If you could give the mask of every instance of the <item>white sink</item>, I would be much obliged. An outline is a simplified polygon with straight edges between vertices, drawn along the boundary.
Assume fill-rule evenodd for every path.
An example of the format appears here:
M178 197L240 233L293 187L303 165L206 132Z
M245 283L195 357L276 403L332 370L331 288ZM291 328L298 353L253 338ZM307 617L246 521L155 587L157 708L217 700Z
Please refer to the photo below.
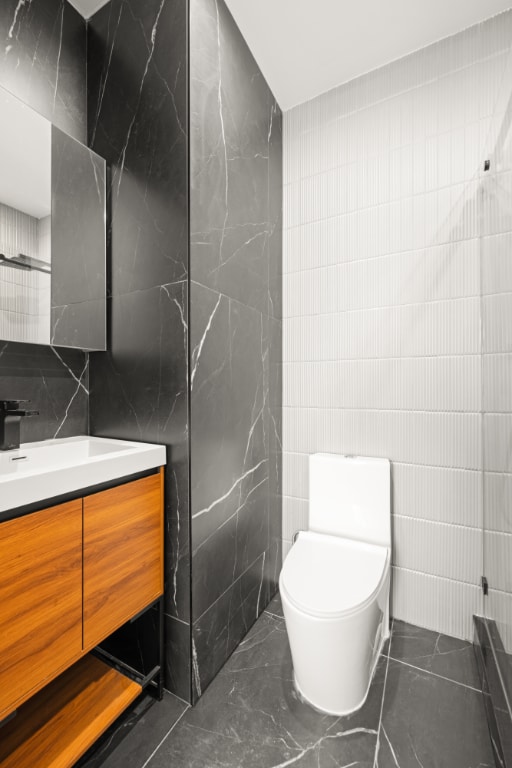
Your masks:
M104 438L82 436L23 444L19 449L0 452L0 512L47 500L60 495L69 493L164 465L166 461L165 446Z

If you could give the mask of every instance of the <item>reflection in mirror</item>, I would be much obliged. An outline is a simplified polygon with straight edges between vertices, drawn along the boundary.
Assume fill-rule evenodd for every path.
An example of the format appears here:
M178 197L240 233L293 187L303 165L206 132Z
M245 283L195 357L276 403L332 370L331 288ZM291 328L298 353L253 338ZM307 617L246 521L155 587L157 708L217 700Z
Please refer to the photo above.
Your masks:
M0 106L2 118L0 124L0 339L46 344L50 342L51 269L51 123L5 91L0 89Z
M68 135L0 87L0 339L4 340L80 348L84 350L106 350L106 161Z

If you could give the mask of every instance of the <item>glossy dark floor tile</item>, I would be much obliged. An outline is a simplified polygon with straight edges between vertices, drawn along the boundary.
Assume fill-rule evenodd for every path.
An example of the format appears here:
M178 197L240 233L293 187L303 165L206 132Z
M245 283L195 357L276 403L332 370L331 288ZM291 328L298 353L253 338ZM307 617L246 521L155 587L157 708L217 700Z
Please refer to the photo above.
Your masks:
M438 676L390 659L387 676L377 763L378 768L407 768L415 766L426 768L495 768L487 725L482 694L472 688L446 680Z
M393 629L390 652L390 657L448 679L480 690L481 686L472 643L421 628L395 620L393 624Z
M126 759L126 755L140 748L141 731L128 737L106 761L88 764L87 768L246 768L426 768L490 768L494 766L481 691L454 679L456 677L472 682L469 659L454 650L467 644L398 622L393 625L391 651L404 657L403 662L381 655L365 705L357 713L344 717L334 717L315 711L298 697L293 684L293 670L280 598L277 594L194 707L186 710L179 720L164 712L150 731L152 749L146 751L151 757L135 762L139 757ZM153 745L162 732L168 733L156 751ZM432 666L431 670L418 668L421 663Z
M226 768L264 768L292 764L301 768L312 766L323 768L345 765L372 766L375 750L384 685L385 659L380 663L366 705L352 716L342 718L319 714L299 699L294 688L291 661L284 620L265 611L195 707L187 712L150 762L147 768L201 768L219 766Z
M119 718L98 743L77 764L76 768L141 768L180 718L188 705L167 692L161 703L148 695L142 696L123 716Z
M279 591L275 596L270 602L265 610L266 612L278 617L283 618L283 614L282 603Z

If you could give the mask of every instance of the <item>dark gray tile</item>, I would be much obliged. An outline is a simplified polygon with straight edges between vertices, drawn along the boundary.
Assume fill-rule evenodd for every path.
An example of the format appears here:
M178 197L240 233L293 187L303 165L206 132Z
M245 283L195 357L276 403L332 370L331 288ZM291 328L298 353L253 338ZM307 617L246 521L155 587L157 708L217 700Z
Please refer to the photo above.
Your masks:
M193 624L193 702L197 699L204 691L254 623L263 609L266 601L265 568L268 553L264 552L250 566L200 618Z
M342 719L319 713L300 700L294 689L292 667L284 620L265 612L244 639L194 708L188 711L148 765L152 768L171 765L177 768L203 768L207 766L266 768L290 763L304 768L349 765L371 767L373 763L384 684L385 661L379 665L366 703L360 711Z
M431 768L494 768L494 763L482 696L480 692L390 659L387 676L382 723L379 739L378 768L388 768L420 766Z
M190 213L191 482L192 606L197 680L203 690L276 590L281 561L281 455L282 267L282 114L224 0L191 0L190 9Z
M176 0L163 3L153 0L141 4L132 0L110 0L88 23L88 87L89 145L110 163L112 169L111 190L111 289L114 296L186 279L188 268L188 201L186 106L187 80L187 5Z
M185 701L191 701L191 658L190 654L191 634L190 625L171 616L164 615L164 637L165 651L164 655L166 687Z
M268 325L264 316L258 312L196 283L191 283L192 318L191 323L191 447L192 551L193 563L192 608L194 621L204 614L257 559L270 549L269 504L268 482L269 472L268 424L265 418L268 386L268 356L265 351Z
M265 609L267 613L270 613L277 617L284 618L281 597L279 593L277 593Z
M35 345L0 342L0 399L24 399L30 401L30 408L38 411L39 415L21 420L21 442L28 442L83 434L87 434L88 426L89 363L88 356L77 350L56 349Z
M494 749L496 765L501 767L512 765L512 725L507 703L506 690L506 676L503 664L505 653L503 643L496 624L493 620L474 616L474 646L478 669L481 681L491 741Z
M391 657L454 681L480 689L481 687L472 643L411 625L401 621L394 620L390 652Z
M261 72L225 3L212 0L194 0L190 4L191 86L191 210L191 273L192 279L266 314L269 293L268 280L269 239L277 218L269 215L269 154L272 108L280 114ZM273 140L278 144L278 134L274 132Z
M263 417L267 373L264 343L266 327L262 314L196 283L191 284L191 326L190 333L191 355L191 441L194 449L191 456L192 519L192 542L194 551L248 500L252 499L255 490L268 475L268 459L265 442L265 425Z
M278 319L282 318L282 204L283 182L282 145L282 114L274 99L271 99L270 106L271 115L270 120L271 125L270 132L269 159L269 207L270 233L268 241L269 255L269 316Z
M47 0L43 3L39 2L24 3L17 0L5 0L0 5L0 35L2 43L2 65L0 69L0 85L6 88L69 134L86 144L86 24L82 16L65 0Z
M166 692L163 699L160 703L146 693L124 715L119 718L94 747L79 762L76 768L141 768L189 705Z

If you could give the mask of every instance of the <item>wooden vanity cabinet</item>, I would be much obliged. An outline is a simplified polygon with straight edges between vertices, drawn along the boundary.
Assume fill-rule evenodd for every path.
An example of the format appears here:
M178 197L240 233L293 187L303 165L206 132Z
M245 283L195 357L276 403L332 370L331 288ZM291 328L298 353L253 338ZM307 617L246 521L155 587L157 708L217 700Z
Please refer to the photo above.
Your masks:
M84 585L84 614L83 618L84 650L90 650L163 593L163 519L162 486L160 475L153 475L103 492L84 497L83 563Z
M0 720L36 691L79 658L82 653L82 506L81 499L0 523Z
M0 768L70 768L102 733L143 690L141 680L131 679L89 652L119 627L140 613L163 594L163 469L156 473L87 496L0 523Z

